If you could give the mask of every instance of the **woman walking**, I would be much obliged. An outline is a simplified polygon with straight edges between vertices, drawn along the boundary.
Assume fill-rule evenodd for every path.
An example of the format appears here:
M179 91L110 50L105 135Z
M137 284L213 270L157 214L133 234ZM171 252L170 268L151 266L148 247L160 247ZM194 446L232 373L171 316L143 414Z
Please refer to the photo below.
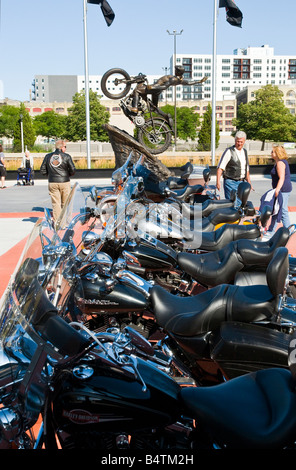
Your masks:
M291 224L290 221L288 205L289 197L292 190L292 186L290 174L290 169L288 161L288 156L283 146L274 146L271 153L271 156L275 163L271 171L272 184L272 188L275 190L274 194L274 198L277 199L280 192L282 196L281 219L283 226L288 228ZM275 231L277 226L277 218L273 217L267 232L268 235L272 235Z

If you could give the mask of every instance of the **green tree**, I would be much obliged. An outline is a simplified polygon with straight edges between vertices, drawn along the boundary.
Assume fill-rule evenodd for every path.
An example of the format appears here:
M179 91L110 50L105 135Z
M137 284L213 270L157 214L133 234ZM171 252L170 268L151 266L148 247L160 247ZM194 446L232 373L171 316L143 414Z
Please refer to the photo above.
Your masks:
M43 113L35 117L33 121L33 125L36 133L36 135L40 135L45 137L49 140L51 138L61 138L64 136L67 117L64 115L60 115L52 110Z
M19 121L19 108L9 105L3 105L0 109L0 136L2 137L13 138L14 136L14 131L16 123Z
M296 119L285 106L283 100L283 94L278 87L269 84L255 91L255 99L245 104L241 104L238 109L237 118L233 119L233 124L238 129L246 132L248 139L255 140L260 140L262 144L261 150L264 150L265 141L274 141L278 142L289 141L294 141L296 133Z
M200 122L200 115L194 112L194 108L184 107L176 107L177 123L177 137L183 140L187 141L188 139L195 140L197 137L197 128ZM173 120L175 115L174 106L170 105L166 105L163 107L161 107L161 110L168 114L171 114Z
M65 138L73 141L86 140L86 115L85 92L76 93L73 98L73 105L68 111L69 113L66 122ZM109 122L110 114L100 102L97 94L90 89L89 91L90 137L92 141L109 141L108 135L103 126L105 124Z
M204 112L201 128L198 135L198 151L210 151L211 149L212 119L212 108L210 104L209 104L205 113ZM215 148L217 148L219 144L220 136L219 126L216 119L215 136Z
M21 134L21 118L23 125L23 129L24 147L30 149L32 148L35 142L36 138L35 132L32 124L32 120L28 112L25 107L24 103L21 103L19 107L10 106L6 105L0 108L0 136L5 136L9 138L13 138L13 150L16 152L20 152L22 149Z

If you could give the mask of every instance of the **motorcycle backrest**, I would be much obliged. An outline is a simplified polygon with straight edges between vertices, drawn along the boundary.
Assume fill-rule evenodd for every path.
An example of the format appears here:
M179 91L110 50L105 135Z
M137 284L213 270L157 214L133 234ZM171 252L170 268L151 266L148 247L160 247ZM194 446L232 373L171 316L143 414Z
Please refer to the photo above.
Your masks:
M272 212L272 208L269 206L264 206L264 208L262 210L260 217L261 226L264 227L266 226L271 216Z
M250 193L251 187L251 185L247 182L241 182L238 187L237 194L238 198L242 201L241 207L245 207Z
M210 168L206 168L203 172L203 176L205 183L209 182L210 180L211 172Z
M276 249L276 250L274 255L267 268L266 273L266 277L268 286L270 290L274 296L283 295L289 270L289 260L288 249L285 247L280 247Z
M191 162L188 162L179 169L181 169L183 173L181 174L181 178L186 179L189 177L193 170L193 166Z

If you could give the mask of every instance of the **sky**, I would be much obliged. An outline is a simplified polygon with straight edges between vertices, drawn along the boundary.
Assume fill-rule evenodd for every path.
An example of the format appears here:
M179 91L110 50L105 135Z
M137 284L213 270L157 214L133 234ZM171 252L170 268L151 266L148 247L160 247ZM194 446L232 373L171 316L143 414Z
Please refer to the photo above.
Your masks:
M117 67L125 68L132 76L140 72L148 75L157 75L164 74L174 50L174 37L166 31L181 33L176 36L176 51L181 54L213 54L213 22L214 0L108 0L115 14L114 22L109 28L106 24L99 5L87 4L87 35L89 75L101 75L110 68ZM34 75L84 75L84 57L83 0L0 0L1 10L0 41L0 97L24 101L29 100ZM295 30L296 0L287 0L282 3L277 0L235 0L243 15L242 28L235 27L226 22L225 8L218 9L217 26L217 54L232 54L235 48L258 47L266 44L274 48L275 55L296 55Z

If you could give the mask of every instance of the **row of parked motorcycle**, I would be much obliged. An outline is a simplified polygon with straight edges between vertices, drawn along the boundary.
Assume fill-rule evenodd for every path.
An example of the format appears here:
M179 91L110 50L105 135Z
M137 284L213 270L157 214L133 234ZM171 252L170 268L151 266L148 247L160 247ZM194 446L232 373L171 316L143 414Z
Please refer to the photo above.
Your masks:
M184 167L182 175L161 183L146 166L143 157L137 160L132 153L124 165L113 173L111 187L94 187L87 193L75 184L58 221L54 225L48 208L35 225L16 269L1 301L0 312L1 357L0 362L0 449L95 449L99 451L197 451L203 449L264 448L295 448L296 428L295 357L296 335L295 260L289 253L287 245L296 228L279 228L270 240L262 242L262 235L273 211L268 206L260 213L249 200L250 185L242 182L237 193L241 202L238 208L235 194L228 200L219 199L211 186L209 168L200 168L204 183L189 186L188 177L195 169L190 163Z

